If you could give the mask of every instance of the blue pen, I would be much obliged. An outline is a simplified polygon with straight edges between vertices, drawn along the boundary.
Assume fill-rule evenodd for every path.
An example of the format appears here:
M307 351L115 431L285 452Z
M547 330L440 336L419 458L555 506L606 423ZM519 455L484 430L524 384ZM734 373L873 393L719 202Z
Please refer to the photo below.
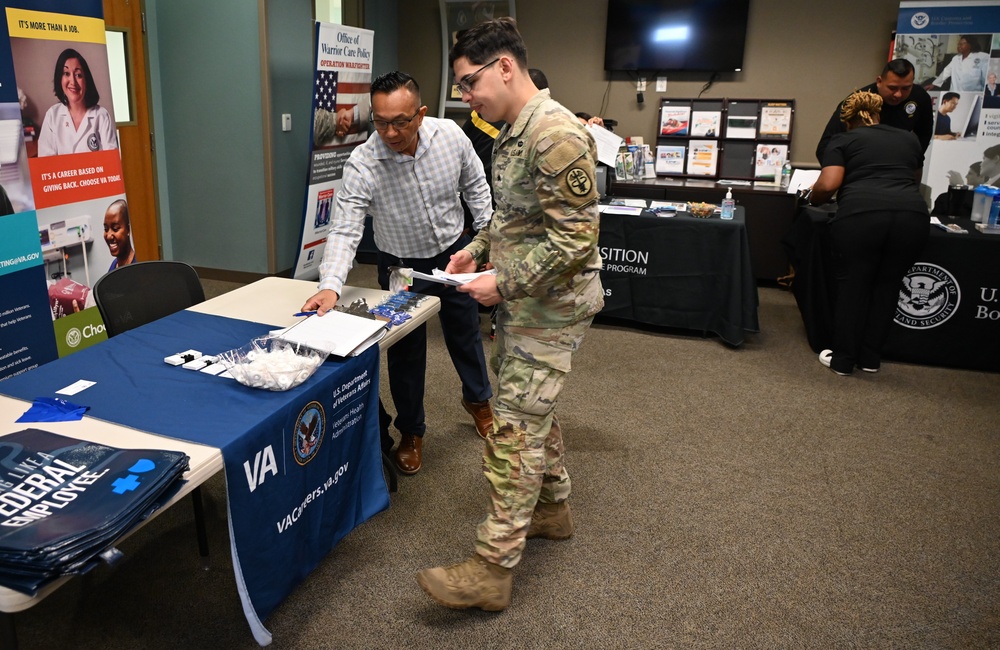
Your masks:
M294 314L293 313L293 317L302 317L314 315L318 312L314 311L304 311L302 312L298 312Z

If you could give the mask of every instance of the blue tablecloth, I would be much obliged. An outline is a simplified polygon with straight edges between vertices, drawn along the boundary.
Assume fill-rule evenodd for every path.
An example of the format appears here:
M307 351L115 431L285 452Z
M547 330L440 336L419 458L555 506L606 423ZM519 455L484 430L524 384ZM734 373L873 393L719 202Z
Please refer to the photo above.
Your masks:
M68 399L91 408L87 415L153 433L221 448L225 462L233 559L245 611L256 639L263 645L270 642L270 634L260 623L345 535L362 522L388 507L389 500L382 472L378 431L378 350L375 346L356 358L325 362L309 380L291 391L275 392L248 388L234 381L166 364L163 358L192 348L211 355L241 346L271 329L268 325L184 311L122 334L100 344L0 383L0 392L29 401L37 397L48 396L82 378L97 383Z

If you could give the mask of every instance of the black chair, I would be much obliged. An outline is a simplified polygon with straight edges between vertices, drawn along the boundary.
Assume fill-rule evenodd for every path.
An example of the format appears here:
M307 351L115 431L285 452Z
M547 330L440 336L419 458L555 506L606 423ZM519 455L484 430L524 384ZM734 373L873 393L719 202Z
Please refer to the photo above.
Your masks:
M109 337L116 335L205 301L204 292L196 271L186 263L174 261L148 261L130 264L116 269L101 277L93 288L94 297Z
M205 298L204 291L196 271L186 263L174 261L147 261L130 264L116 269L101 277L93 287L93 296L106 328L107 335L111 337L203 302ZM201 487L197 487L191 492L200 555L206 563L209 553Z

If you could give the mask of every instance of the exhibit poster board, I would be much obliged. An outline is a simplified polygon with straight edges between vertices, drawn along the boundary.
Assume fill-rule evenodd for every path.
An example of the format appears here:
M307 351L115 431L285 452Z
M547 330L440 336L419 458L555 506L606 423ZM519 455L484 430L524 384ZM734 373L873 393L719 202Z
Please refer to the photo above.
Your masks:
M456 41L459 33L479 23L502 17L515 17L514 0L440 0L440 8L442 39L442 65L441 92L438 117L444 117L446 109L469 109L461 100L461 95L453 81L451 68L448 64L449 52Z
M17 0L5 2L0 37L0 381L108 338L91 290L99 278L119 265L135 262L114 116L102 4L100 0Z
M946 196L949 185L978 185L984 183L1000 186L1000 92L995 79L1000 75L1000 2L973 1L942 2L901 2L893 57L908 59L915 66L915 82L929 90L935 109L935 134L926 153L923 178L932 206L941 196Z
M328 23L317 22L312 124L310 150L309 176L306 191L303 220L293 277L310 280L319 278L319 268L336 206L336 195L342 185L344 167L353 149L367 139L369 131L374 31Z

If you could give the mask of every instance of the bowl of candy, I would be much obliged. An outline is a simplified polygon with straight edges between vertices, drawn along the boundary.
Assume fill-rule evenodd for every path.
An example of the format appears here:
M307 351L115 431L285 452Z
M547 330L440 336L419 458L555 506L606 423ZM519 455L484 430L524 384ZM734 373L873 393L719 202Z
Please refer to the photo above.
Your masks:
M688 210L691 215L700 218L708 218L713 214L716 208L715 204L691 202L689 206Z
M269 337L260 337L239 348L225 352L220 355L220 361L225 364L230 374L240 383L249 387L277 391L285 391L304 383L326 359L325 353L305 346Z

